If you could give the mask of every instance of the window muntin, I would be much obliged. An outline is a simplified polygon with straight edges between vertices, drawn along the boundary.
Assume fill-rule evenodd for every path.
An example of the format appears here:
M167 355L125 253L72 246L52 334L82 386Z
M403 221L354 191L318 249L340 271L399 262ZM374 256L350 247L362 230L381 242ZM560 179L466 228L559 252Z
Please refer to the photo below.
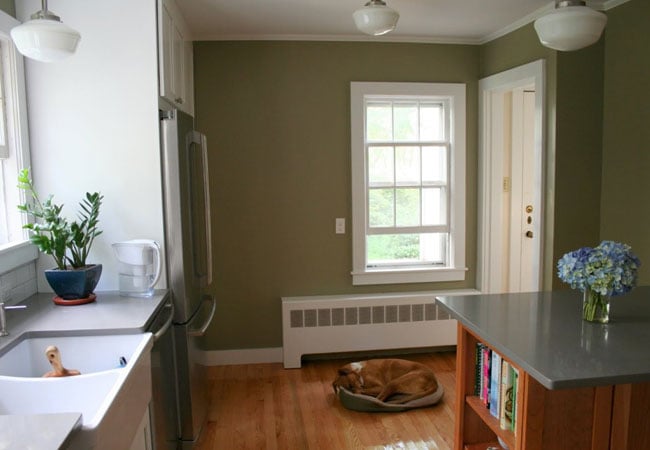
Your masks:
M464 231L465 86L456 84L412 83L353 83L351 87L352 121L353 211L353 280L356 284L464 280Z

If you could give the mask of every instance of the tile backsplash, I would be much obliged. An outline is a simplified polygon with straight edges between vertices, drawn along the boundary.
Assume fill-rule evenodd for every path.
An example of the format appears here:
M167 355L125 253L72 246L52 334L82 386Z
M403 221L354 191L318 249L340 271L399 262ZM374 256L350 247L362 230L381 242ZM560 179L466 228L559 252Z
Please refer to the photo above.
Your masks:
M37 289L36 268L34 262L30 262L0 275L0 302L4 302L10 305L18 303L36 293Z

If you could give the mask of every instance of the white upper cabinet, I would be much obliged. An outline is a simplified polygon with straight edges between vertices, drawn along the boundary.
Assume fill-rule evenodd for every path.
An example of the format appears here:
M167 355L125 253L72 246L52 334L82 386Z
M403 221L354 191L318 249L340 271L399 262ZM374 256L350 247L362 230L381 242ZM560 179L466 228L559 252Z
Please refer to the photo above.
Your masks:
M159 48L159 78L160 95L180 109L192 115L194 111L193 86L193 53L192 44L186 24L174 0L158 0L158 26Z

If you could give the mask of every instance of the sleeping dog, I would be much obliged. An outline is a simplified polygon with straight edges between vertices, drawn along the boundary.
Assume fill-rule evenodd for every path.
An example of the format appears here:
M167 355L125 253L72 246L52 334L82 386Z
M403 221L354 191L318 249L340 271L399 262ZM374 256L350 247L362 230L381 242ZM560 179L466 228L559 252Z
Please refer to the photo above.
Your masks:
M377 359L350 363L338 369L338 375L332 385L336 394L340 387L344 388L352 393L372 396L383 402L401 404L432 394L437 390L438 384L434 373L427 367L420 363L399 359Z

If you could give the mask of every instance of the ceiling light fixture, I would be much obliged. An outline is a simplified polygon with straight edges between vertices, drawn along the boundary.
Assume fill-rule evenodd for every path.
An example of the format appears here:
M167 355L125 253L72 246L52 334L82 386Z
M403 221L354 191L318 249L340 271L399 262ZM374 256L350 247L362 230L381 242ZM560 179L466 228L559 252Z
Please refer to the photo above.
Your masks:
M385 34L395 29L399 18L399 13L387 6L383 0L370 0L364 6L353 13L353 18L358 29L367 34L377 36Z
M42 0L42 9L31 15L30 20L12 29L11 36L20 53L32 59L43 62L53 62L69 56L74 53L81 38L80 33L61 22L60 18L47 9L47 0Z
M534 25L541 43L545 46L559 51L571 51L580 49L591 45L598 41L607 22L607 17L604 13L596 11L586 5L584 0L555 0L555 10L536 20Z

